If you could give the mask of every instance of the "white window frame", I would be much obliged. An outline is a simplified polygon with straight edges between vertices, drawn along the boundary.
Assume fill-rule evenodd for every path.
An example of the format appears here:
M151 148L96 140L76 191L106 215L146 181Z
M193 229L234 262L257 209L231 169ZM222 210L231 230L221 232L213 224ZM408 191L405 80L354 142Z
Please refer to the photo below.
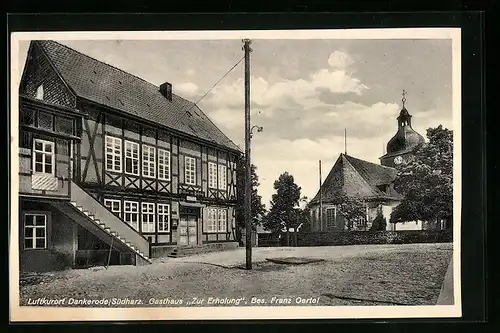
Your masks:
M48 174L55 175L55 142L35 138L33 141L33 150L32 163L33 173L40 174ZM41 154L42 158L42 171L36 171L36 158L37 154ZM50 158L50 164L52 167L50 173L46 172L47 156L51 157ZM36 149L36 144L41 142L42 146L42 150ZM51 151L47 152L45 149L46 145L51 147Z
M337 207L333 206L335 207L329 207L325 209L326 224L327 228L330 227L335 227L336 223ZM330 224L328 218L328 212L329 210L333 210L333 224Z
M207 212L206 224L204 224L204 232L209 233L217 233L218 215L218 210L215 208L207 208L206 212Z
M227 166L222 164L219 164L218 167L218 189L226 191L227 189Z
M137 175L137 177L140 173L140 169L139 144L135 142L127 140L124 141L125 151L125 161L124 166L125 174L133 175ZM132 172L127 171L127 160L131 160ZM133 172L134 168L134 163L136 163L137 168L137 172ZM136 157L134 157L134 150L136 153Z
M123 213L124 217L124 221L130 225L133 228L138 231L139 231L139 203L136 201L124 201ZM136 218L136 222L132 221L133 216L137 217ZM126 206L129 205L129 207Z
M167 204L158 203L157 206L157 229L159 233L166 233L170 232L170 206L171 205Z
M188 185L196 185L196 158L189 156L185 156L184 159L184 183Z
M142 147L142 175L143 177L154 178L156 177L156 148L153 146L143 144Z
M26 250L43 250L48 248L47 230L47 226L48 216L46 213L30 213L26 212L24 215L24 221L23 226L24 224L23 235L23 248ZM34 225L26 225L26 216L33 216ZM36 217L44 217L43 225L36 225ZM37 247L36 242L37 239L44 239L44 247ZM37 235L36 233L37 229L43 229L44 233L43 237ZM26 229L32 229L32 236L27 238L26 234ZM32 239L32 246L27 248L26 244L26 239Z
M106 135L105 138L105 164L106 170L116 172L122 172L123 167L122 158L122 139L112 136ZM108 166L108 161L112 160L111 161L111 167ZM110 153L107 149L111 149ZM111 147L108 146L111 145ZM118 146L118 148L115 147ZM118 163L116 163L119 162L119 166Z
M209 184L209 188L216 189L217 189L217 174L218 170L217 168L217 164L213 162L208 162L208 167L209 181L208 186Z
M220 232L227 232L227 209L218 209L217 216L217 231Z
M121 200L117 199L111 199L105 198L104 201L104 205L113 213L117 213L118 217L120 217L120 219L122 215L121 204ZM116 209L115 210L114 204L117 204L118 208Z
M156 216L155 211L155 203L149 202L142 202L141 205L141 232L146 233L154 233L155 231Z
M170 166L171 160L170 151L163 149L158 149L158 179L170 181Z

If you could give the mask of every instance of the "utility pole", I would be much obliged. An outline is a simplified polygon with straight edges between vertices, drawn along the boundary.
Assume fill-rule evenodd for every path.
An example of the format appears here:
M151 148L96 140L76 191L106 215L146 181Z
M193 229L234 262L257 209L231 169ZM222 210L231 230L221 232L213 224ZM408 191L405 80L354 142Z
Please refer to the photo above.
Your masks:
M344 131L344 150L345 150L344 154L347 155L347 139L346 128Z
M319 160L319 206L320 204L319 213L320 227L320 231L324 230L323 229L323 210L322 191L322 175L321 160Z
M246 270L252 270L252 238L251 203L251 193L252 189L251 174L251 152L250 143L251 139L250 104L250 53L252 50L250 47L251 41L248 39L243 39L244 44L243 49L245 53L245 121L245 158L246 166L245 189L245 196L244 201L245 205L244 210L245 219L246 239L245 246L246 244Z

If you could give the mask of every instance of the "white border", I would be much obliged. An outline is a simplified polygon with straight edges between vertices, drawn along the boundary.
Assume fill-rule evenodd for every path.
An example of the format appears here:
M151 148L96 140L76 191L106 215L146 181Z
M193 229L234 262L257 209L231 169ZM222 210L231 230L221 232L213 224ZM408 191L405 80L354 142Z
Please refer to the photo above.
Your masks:
M18 126L19 48L19 41L36 39L71 40L83 39L94 40L182 40L263 39L452 39L453 97L454 171L453 194L454 198L453 269L454 294L455 304L447 306L335 306L289 307L250 307L136 308L121 309L111 308L64 308L19 306L19 251L18 247L19 223L11 223L9 244L10 262L10 321L44 322L51 321L86 321L109 320L113 321L201 319L206 320L237 319L290 319L407 318L440 318L461 316L461 276L460 272L461 196L461 28L399 28L397 29L347 29L325 30L261 30L239 31L181 31L127 32L21 32L11 33L11 115L10 121L11 137L11 221L18 221L19 189L18 175L19 165L17 152L18 142Z

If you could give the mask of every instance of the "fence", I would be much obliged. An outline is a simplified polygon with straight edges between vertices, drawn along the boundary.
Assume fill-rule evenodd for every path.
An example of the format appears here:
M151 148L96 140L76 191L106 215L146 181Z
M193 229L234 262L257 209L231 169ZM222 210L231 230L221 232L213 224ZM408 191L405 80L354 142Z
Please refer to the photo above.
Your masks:
M452 242L452 229L446 229L444 230L423 230L401 231L387 231L373 232L365 231L343 232L319 232L297 233L297 246L324 246L347 245L387 244L399 244L422 243L435 243Z

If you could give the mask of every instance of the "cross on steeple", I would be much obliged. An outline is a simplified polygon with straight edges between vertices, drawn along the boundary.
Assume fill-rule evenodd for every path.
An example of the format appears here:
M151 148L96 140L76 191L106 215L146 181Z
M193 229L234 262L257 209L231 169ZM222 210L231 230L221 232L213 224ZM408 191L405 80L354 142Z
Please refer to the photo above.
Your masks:
M403 89L402 95L402 99L403 107L405 106L407 91Z

